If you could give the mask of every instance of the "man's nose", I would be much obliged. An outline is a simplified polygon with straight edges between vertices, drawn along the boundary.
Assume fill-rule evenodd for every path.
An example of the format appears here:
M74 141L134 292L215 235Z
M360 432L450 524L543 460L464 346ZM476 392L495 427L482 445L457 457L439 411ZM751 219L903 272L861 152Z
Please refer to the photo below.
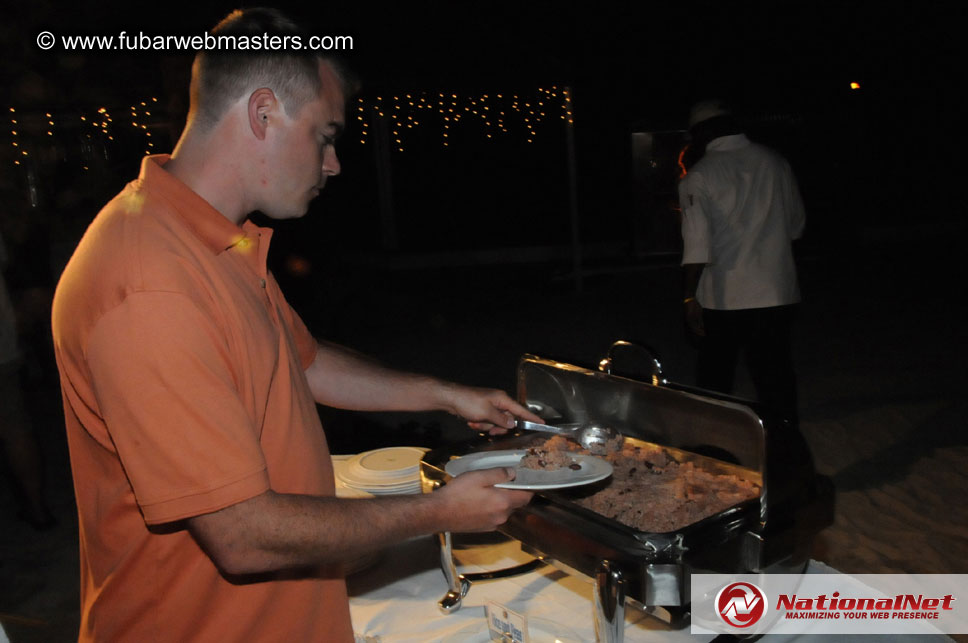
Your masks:
M330 146L325 152L322 167L324 173L328 176L335 176L339 174L341 169L341 165L334 147Z

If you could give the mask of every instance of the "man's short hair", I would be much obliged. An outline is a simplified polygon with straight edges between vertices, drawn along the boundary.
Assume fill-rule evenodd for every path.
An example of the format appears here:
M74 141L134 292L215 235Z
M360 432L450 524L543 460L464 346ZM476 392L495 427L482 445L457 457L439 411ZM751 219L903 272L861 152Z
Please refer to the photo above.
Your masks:
M287 115L294 116L303 105L314 100L322 88L318 67L320 61L324 60L330 63L342 85L344 96L349 95L346 71L338 61L315 51L305 49L308 38L296 23L277 10L266 8L234 10L216 25L210 33L223 43L251 39L263 40L264 35L300 40L303 49L296 50L288 48L278 50L229 48L221 44L219 49L199 51L193 65L190 92L192 120L205 129L214 126L237 100L255 89L266 87L272 90L281 102Z

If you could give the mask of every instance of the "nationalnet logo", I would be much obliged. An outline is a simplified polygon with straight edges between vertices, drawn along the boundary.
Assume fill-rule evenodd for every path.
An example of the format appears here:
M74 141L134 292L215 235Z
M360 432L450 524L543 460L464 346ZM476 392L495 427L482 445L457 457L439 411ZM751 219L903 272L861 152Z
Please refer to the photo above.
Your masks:
M856 597L842 598L839 592L834 591L829 597L823 593L815 597L780 594L777 601L777 610L783 610L783 617L789 619L836 619L840 618L861 620L870 619L916 619L939 620L944 610L952 611L954 598L950 593L940 597L927 597L922 594L908 594L891 597Z
M730 626L741 628L747 628L757 623L768 609L768 600L762 589L752 583L736 582L723 587L717 595L715 604L720 618Z
M798 574L719 575L695 574L691 577L692 633L801 634L909 634L968 633L968 579L968 575L890 575Z

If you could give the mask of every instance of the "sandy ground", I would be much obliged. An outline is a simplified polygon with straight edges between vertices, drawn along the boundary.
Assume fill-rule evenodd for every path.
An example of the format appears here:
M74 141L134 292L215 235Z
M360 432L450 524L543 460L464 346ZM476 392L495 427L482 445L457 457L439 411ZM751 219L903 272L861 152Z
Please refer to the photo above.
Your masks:
M964 327L967 306L955 300L959 261L952 244L938 240L913 248L902 244L803 258L801 268L804 302L796 329L795 348L800 383L803 432L811 446L819 471L831 477L837 487L835 523L818 537L813 556L845 572L968 573L968 442ZM318 302L306 316L316 332L368 352L389 364L470 383L512 389L516 359L527 351L591 367L615 338L645 340L660 352L669 380L692 383L695 352L685 339L680 322L678 272L674 267L637 265L587 278L579 294L549 266L456 269L385 273L374 270L351 269L320 279L303 299ZM0 487L0 618L13 643L74 641L78 622L78 568L76 520L57 391L36 385L30 395L47 456L51 501L60 524L52 531L38 533L16 519L12 496ZM430 444L466 438L469 434L456 420L438 415L352 414L323 411L334 452L350 452L400 443ZM737 393L752 395L747 379L741 377Z

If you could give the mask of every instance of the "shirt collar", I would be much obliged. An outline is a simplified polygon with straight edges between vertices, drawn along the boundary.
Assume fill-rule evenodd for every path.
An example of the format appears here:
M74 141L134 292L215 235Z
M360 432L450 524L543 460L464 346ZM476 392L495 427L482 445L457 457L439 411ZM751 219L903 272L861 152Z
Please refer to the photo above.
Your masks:
M741 133L738 134L728 135L715 138L707 144L706 151L727 151L737 149L748 146L751 143L745 134Z
M164 169L164 165L170 160L170 155L163 154L147 156L143 159L139 180L140 187L167 200L183 221L214 254L220 254L254 233L257 227L250 224L240 227L234 224L199 195L173 175Z

